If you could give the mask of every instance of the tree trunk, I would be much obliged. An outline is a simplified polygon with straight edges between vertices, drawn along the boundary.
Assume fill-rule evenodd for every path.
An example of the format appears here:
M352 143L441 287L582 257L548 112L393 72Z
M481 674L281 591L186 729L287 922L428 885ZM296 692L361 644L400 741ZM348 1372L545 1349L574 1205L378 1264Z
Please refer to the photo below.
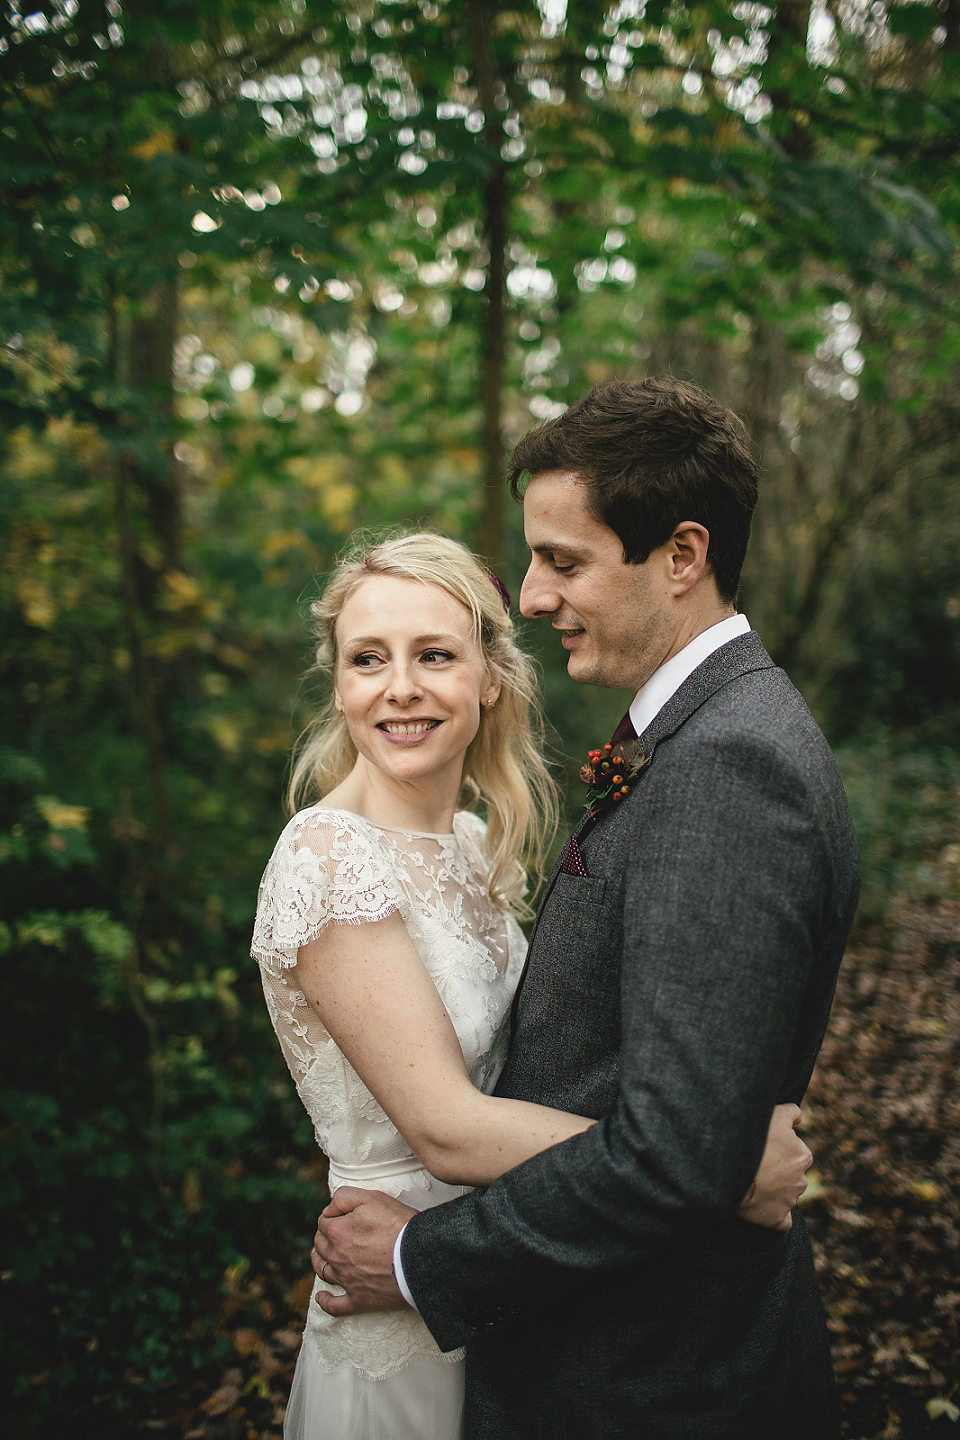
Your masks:
M171 837L165 740L156 664L144 639L144 625L153 604L158 582L157 571L140 557L136 522L139 514L145 517L149 534L160 550L163 574L177 564L180 544L181 501L169 431L173 415L173 358L178 316L178 294L174 277L157 285L144 300L129 329L127 369L128 423L137 429L141 441L117 456L114 469L113 500L120 564L125 635L130 657L138 724L146 753L149 786L153 802L156 849L163 855L169 851ZM109 366L114 377L120 367L116 297L111 298Z
M124 624L136 694L139 726L146 751L150 786L153 800L157 847L162 853L168 849L171 836L166 775L166 761L152 661L143 643L141 608L137 579L135 540L130 515L130 463L121 456L116 462L114 478L114 508L121 566Z
M768 54L764 72L766 92L774 108L768 126L790 159L802 161L812 159L814 148L808 127L803 121L803 111L797 108L797 100L793 90L798 78L808 70L806 51L810 14L810 0L781 0L769 32Z
M941 6L941 20L946 33L943 45L943 52L953 56L960 54L960 3L956 0L946 0Z
M506 334L505 325L509 191L507 169L501 157L503 130L497 103L496 63L493 47L490 10L487 0L466 0L474 75L484 116L484 138L490 152L491 166L484 190L484 238L490 255L483 294L484 312L482 345L483 461L483 483L479 535L479 550L490 565L496 569L502 560L504 500L504 452L502 410Z
M156 285L145 299L141 312L132 319L129 340L129 384L150 414L160 434L150 463L139 460L135 465L135 481L146 499L151 530L159 543L165 569L173 569L178 564L181 526L181 498L176 465L168 433L174 414L173 391L173 358L178 326L179 298L175 279L171 278Z

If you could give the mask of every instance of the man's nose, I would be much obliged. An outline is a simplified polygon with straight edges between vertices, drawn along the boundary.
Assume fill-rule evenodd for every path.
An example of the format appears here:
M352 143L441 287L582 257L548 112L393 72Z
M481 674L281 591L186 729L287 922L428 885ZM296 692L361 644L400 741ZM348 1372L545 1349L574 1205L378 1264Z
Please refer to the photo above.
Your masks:
M539 618L556 613L561 608L562 598L550 582L552 577L543 571L541 566L534 561L529 567L522 584L519 599L519 609L526 618Z

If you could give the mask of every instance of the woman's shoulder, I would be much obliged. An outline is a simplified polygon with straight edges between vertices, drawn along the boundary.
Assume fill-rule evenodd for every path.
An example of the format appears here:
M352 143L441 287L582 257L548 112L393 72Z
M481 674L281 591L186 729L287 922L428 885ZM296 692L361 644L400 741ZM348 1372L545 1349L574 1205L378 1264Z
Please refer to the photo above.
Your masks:
M355 814L319 804L298 812L285 826L261 881L252 948L253 955L273 972L297 964L297 952L331 923L356 924L383 919L395 910L402 911L405 903L402 886L376 839L375 827Z
M486 840L486 821L474 811L457 811L453 818L453 831L457 835L468 835L476 840Z
M454 833L459 840L470 842L478 845L485 850L487 830L487 824L479 815L471 811L462 810L455 813L453 823Z
M297 812L286 824L277 844L285 844L296 850L306 843L313 848L317 840L326 841L345 835L363 837L372 842L377 836L377 827L363 817L351 811L328 805L321 801Z
M490 862L487 846L487 824L480 816L470 811L458 811L454 817L454 833L462 853L465 857L474 873L485 887L488 882Z

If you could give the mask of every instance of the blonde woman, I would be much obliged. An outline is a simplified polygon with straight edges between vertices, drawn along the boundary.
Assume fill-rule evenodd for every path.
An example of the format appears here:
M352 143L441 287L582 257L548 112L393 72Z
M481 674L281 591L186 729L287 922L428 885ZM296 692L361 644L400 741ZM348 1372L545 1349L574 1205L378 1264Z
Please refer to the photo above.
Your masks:
M557 796L543 760L532 666L516 644L502 588L465 547L438 535L413 532L358 550L340 563L313 611L319 636L318 664L332 679L330 700L305 738L292 778L290 805L321 796L286 826L262 880L253 946L274 1028L322 1149L329 1155L331 1192L343 1184L384 1191L420 1210L458 1196L594 1124L589 1118L490 1095L504 1061L510 1006L527 947L516 917L525 914L525 864L536 870L556 830ZM312 1303L285 1421L285 1440L457 1440L462 1431L463 1353L442 1354L414 1310L334 1318ZM760 1201L784 1216L795 1201L804 1148L798 1140L789 1165L764 1160L758 1179Z

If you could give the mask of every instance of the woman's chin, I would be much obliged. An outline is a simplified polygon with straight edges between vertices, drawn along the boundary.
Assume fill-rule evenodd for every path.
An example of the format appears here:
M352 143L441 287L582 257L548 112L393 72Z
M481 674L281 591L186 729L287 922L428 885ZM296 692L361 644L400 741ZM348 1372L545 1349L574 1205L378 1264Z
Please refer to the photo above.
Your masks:
M462 765L463 753L456 756L431 754L427 749L420 747L383 747L379 744L374 751L365 755L368 762L383 775L391 779L406 783L427 782L439 778L457 762Z

